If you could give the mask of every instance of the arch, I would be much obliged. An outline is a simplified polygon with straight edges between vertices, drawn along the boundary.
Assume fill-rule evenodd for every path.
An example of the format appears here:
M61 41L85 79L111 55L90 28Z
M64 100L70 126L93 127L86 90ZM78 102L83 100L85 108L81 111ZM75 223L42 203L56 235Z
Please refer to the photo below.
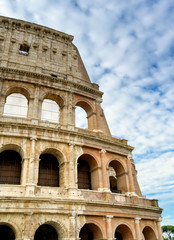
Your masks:
M61 164L65 161L65 157L63 153L59 150L55 149L57 148L49 147L51 148L47 148L42 151L41 151L40 155L43 154L50 154L56 157L59 163L60 164Z
M0 235L2 239L7 240L14 240L15 239L15 235L13 229L6 225L0 225Z
M85 153L79 157L77 162L78 164L78 188L80 189L84 189L97 190L99 187L99 177L98 168L98 164L96 160L92 155Z
M6 97L6 102L5 102L3 115L5 116L20 117L27 118L28 112L28 99L25 97L26 96L20 93L18 93L14 92L16 93L12 93Z
M8 222L8 219L7 222L0 222L0 228L2 226L6 226L10 228L14 234L14 236L15 238L11 240L17 239L20 239L21 237L21 233L19 228L16 224L12 222ZM0 229L0 236L2 236L2 233ZM9 238L8 240L10 240Z
M88 128L88 124L87 115L86 111L82 108L78 106L77 106L75 110L75 126L79 128L87 129Z
M57 158L53 155L49 153L43 153L40 155L39 170L38 185L41 186L59 187L59 162Z
M144 238L144 240L156 240L157 238L155 233L152 227L148 226L145 226L143 229L142 233Z
M91 113L92 115L92 112L94 112L92 107L90 103L86 100L84 101L85 100L81 100L77 102L76 102L75 106L78 106L82 108L86 111L88 117Z
M45 99L49 99L56 102L59 106L61 109L64 105L64 103L65 101L63 97L59 95L54 94L49 92L50 93L46 93L43 98L43 101Z
M10 95L14 93L18 93L24 95L29 102L30 97L30 93L29 92L26 88L17 86L18 87L15 86L10 88L6 91L5 95L5 99L6 98Z
M62 111L65 104L65 100L64 97L63 97L59 94L54 94L53 91L51 92L46 92L48 93L43 92L40 97L39 110L39 114L41 117L41 119L45 121L45 120L48 121L56 123L62 122L63 120L63 113ZM58 110L57 109L54 113L54 111L52 111L52 115L55 115L55 119L56 119L58 120L56 121L50 121L51 120L49 119L42 119L43 115L42 111L43 109L43 104L45 100L54 101L51 103L53 103L52 107L54 107L54 104L57 104ZM57 118L56 117L57 114Z
M91 223L85 223L81 229L80 228L79 237L82 240L92 240L103 239L103 235L101 230L99 226L97 224Z
M18 185L20 184L21 176L21 165L22 159L19 153L13 150L5 150L0 153L0 184L11 184Z
M95 129L94 122L95 122L94 117L95 114L94 113L93 107L91 105L87 100L83 101L85 100L79 100L75 105L76 107L80 107L86 112L87 116L88 129L92 130ZM76 122L77 120L77 115L76 117Z
M59 105L54 101L47 98L48 99L44 99L42 103L41 115L41 119L42 121L46 121L55 123L59 123L59 119L60 115Z
M127 174L123 165L120 161L116 160L113 160L109 162L108 166L109 172L109 176L110 188L111 192L116 193L123 193L128 191L128 188L126 178L126 174Z
M2 147L0 149L0 153L6 150L11 150L15 151L19 153L22 159L24 156L24 152L22 148L20 148L22 147L16 144L5 144L7 145L2 145Z
M50 240L58 240L58 234L56 230L52 225L48 224L44 224L40 226L36 231L34 236L34 240L45 240L49 239Z
M126 225L128 224L123 223L119 223L117 227L116 228L114 235L114 239L115 238L119 240L131 240L135 239L133 235L133 231L131 230L130 226Z
M33 233L34 236L36 232L41 226L45 225L49 225L53 227L56 231L59 239L63 239L64 237L68 237L64 235L68 235L67 230L64 224L61 223L63 222L55 221L57 222L50 220L51 221L47 220L49 221L42 221L38 224L34 225L36 226L34 231L34 235ZM41 240L43 240L42 238Z

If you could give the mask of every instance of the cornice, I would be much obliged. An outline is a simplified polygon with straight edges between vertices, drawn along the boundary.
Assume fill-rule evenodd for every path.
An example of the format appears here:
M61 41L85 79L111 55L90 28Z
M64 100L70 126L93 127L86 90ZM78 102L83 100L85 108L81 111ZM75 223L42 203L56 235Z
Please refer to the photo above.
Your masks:
M125 204L122 203L110 202L103 200L93 200L79 199L75 199L67 197L63 198L57 198L51 199L47 197L36 197L38 196L30 197L19 197L7 196L9 197L4 196L0 196L0 200L6 202L10 202L12 201L21 203L23 202L31 204L34 204L39 202L44 204L46 203L52 205L52 204L56 204L73 205L90 206L90 208L93 206L98 208L101 207L101 210L97 209L98 213L98 215L104 215L105 217L105 213L109 210L105 208L113 209L114 207L114 211L116 207L121 209L125 209L125 213L129 215L128 210L135 211L135 210L140 211L151 212L155 213L160 214L162 213L162 209L158 207L154 207L146 205ZM83 210L78 213L78 215L96 215L95 212L97 211L89 210ZM42 211L42 210L41 206L40 208L29 208L31 211L31 209L36 210L32 213L39 211L37 210ZM19 210L21 206L19 206L15 209ZM45 212L45 210L43 207L43 211ZM50 210L48 207L48 211L50 212Z
M30 130L32 129L36 131L43 131L41 132L48 131L54 133L62 134L62 136L64 136L68 135L74 137L79 138L79 141L76 141L75 145L85 146L93 148L98 149L100 150L103 145L109 145L110 147L106 149L109 152L114 152L123 155L127 156L127 152L123 150L131 151L134 149L134 148L124 143L124 140L115 138L102 134L98 134L94 132L89 130L84 132L78 132L78 130L75 131L61 128L61 126L55 127L57 126L53 124L54 126L52 127L36 125L29 123L29 121L26 123L18 123L10 121L6 122L0 121L0 126L10 128L14 127L22 129L22 128L26 130L26 129ZM40 136L36 137L41 140L52 141L56 141L56 142L60 141L63 143L70 143L66 141L64 141L60 136L60 139L57 139L49 138L49 134L48 137L44 134L44 137ZM89 146L87 141L91 142L96 142L99 143L91 146ZM123 149L119 151L115 149L114 151L115 146L120 147ZM1 131L1 135L7 136L8 134L8 137L10 133L6 134L4 131L3 135ZM30 137L26 134L18 137ZM18 132L15 132L16 136L18 136ZM10 135L14 136L13 134ZM85 139L85 144L84 142Z
M68 40L68 41L72 42L74 37L71 35L61 32L57 30L52 29L45 26L40 25L22 20L0 16L0 23L4 28L13 30L16 29L20 31L31 32L32 32L38 35L38 34L42 37L44 37L56 39Z
M37 81L35 81L35 79L42 80L46 80L50 82L55 82L53 83L58 84L65 88L64 89L64 90L73 92L72 91L72 89L77 90L83 91L84 93L88 93L92 94L96 96L102 97L103 94L104 93L94 88L83 85L78 83L72 82L67 80L67 75L63 74L58 74L56 78L48 75L39 73L22 70L4 67L0 67L0 72L2 72L1 77L1 79L13 80L14 82L16 77L15 75L24 76L31 78L31 82L27 81L27 83L37 84L38 86L40 85L55 89L56 88L55 84L54 86L50 86L50 84L46 84L45 82ZM5 77L5 73L14 75L12 77L6 76ZM21 81L22 81L21 77L20 80ZM23 82L25 82L24 79ZM15 80L18 81L17 79ZM33 78L33 82L32 80Z

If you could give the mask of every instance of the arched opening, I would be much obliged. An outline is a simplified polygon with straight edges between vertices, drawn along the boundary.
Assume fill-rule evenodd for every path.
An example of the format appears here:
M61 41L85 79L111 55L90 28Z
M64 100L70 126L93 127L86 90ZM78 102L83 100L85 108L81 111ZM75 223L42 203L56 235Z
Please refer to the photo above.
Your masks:
M78 161L78 188L81 189L91 189L91 176L89 164L84 160L81 158L79 158Z
M76 113L75 111L76 115L75 114L76 118L76 126L82 128L86 128L90 130L96 129L95 128L95 123L94 125L95 119L93 118L97 116L94 113L93 115L93 110L91 106L92 105L85 101L79 101L78 103L77 101L76 108ZM79 108L80 106L80 110Z
M94 157L90 155L85 153L78 158L78 187L79 189L83 189L98 190L99 186L99 170L97 162Z
M23 118L27 118L28 106L28 102L27 98L23 95L19 93L12 93L6 98L6 102L4 108L4 114L2 115L7 116L18 117Z
M87 114L85 110L82 108L77 106L75 112L75 123L76 127L86 129L88 128Z
M56 157L51 154L45 153L40 155L39 170L39 174L38 185L41 186L59 187L59 163Z
M157 239L154 232L152 228L148 226L146 226L143 230L144 239L147 240L156 240Z
M109 174L110 188L111 192L116 193L123 193L127 191L126 177L126 173L122 165L119 161L114 160L110 162L109 167Z
M4 225L0 225L0 239L5 240L15 240L15 235L12 229L8 226Z
M48 224L44 224L42 225L37 229L35 234L34 236L34 240L58 240L58 235L56 230L55 229L55 228Z
M44 99L43 103L42 104L42 108L41 119L42 121L46 121L55 123L59 123L59 106L55 101L48 99Z
M92 240L103 239L102 233L98 226L92 223L87 223L89 224L85 224L80 231L79 236L80 239L83 240Z
M122 225L119 225L116 229L114 237L118 240L132 240L134 239L133 236L132 232L128 226L124 224L120 224Z
M0 153L0 184L13 184L18 185L20 184L21 172L21 157L18 152L11 150L6 150Z

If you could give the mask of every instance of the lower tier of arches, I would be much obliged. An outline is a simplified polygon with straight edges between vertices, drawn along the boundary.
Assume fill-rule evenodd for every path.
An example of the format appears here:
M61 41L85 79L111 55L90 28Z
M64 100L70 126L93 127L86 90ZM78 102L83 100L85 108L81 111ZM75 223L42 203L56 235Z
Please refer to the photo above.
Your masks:
M126 218L116 217L111 215L101 216L90 216L78 215L73 212L72 214L66 214L36 213L28 212L26 213L14 213L0 214L0 235L3 240L69 240L67 239L76 240L121 240L162 240L162 234L159 220L149 220L137 218Z

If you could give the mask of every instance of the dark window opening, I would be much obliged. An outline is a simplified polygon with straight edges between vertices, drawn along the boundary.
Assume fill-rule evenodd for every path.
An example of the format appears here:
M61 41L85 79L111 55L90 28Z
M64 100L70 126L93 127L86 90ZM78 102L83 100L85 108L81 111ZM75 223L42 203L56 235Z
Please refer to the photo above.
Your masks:
M115 239L119 240L123 240L123 238L120 232L115 232Z
M19 54L27 56L29 55L29 46L28 46L24 44L22 45L20 45Z
M39 174L38 185L40 186L44 186L59 187L59 164L57 158L50 154L42 154L40 157L39 170Z
M44 224L40 226L37 230L34 237L34 240L58 240L58 235L56 231L53 226L46 224Z
M91 191L91 179L90 168L87 162L80 158L78 161L78 188L81 189L90 189Z
M0 154L0 184L13 184L18 185L20 184L21 170L21 156L16 151L10 150L6 150L1 153Z
M110 181L110 188L111 192L116 193L118 193L119 192L117 186L117 179L115 177L111 176L109 177Z
M13 230L9 227L5 225L0 225L0 239L5 240L14 240L15 238L15 236Z
M85 225L85 227L84 225L80 232L79 236L81 240L93 240L94 239L92 231Z

